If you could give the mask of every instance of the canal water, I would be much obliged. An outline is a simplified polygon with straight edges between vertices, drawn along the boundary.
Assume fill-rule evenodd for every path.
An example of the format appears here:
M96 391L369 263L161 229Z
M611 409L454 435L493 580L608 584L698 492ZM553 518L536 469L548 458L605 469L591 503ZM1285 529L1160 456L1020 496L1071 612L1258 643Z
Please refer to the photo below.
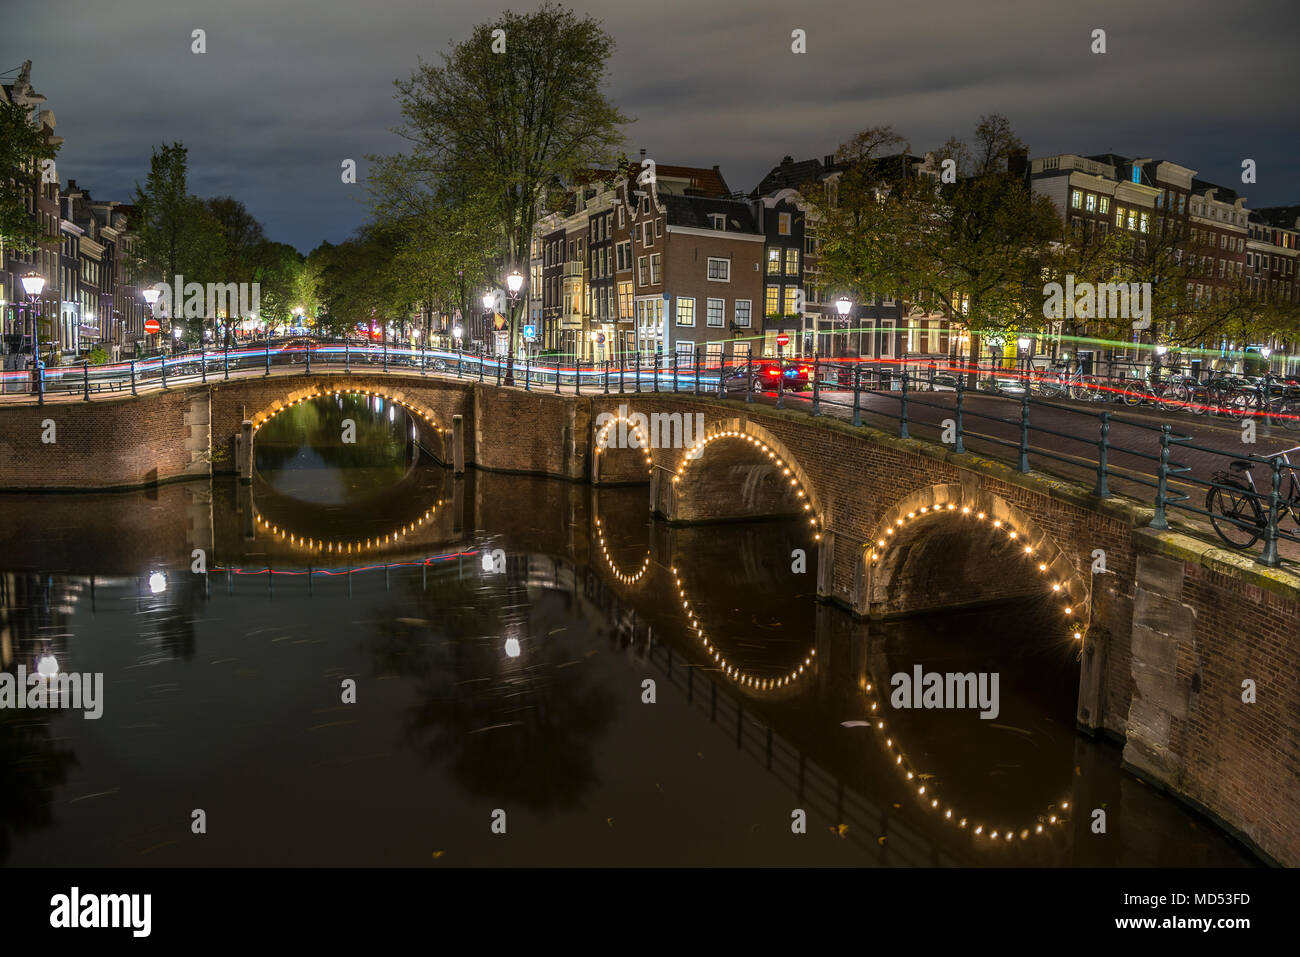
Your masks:
M761 522L672 529L649 518L645 486L594 489L562 481L474 472L460 479L418 454L402 409L347 397L294 406L261 429L255 482L186 483L122 494L0 496L0 656L5 674L103 675L98 719L74 709L0 708L0 861L11 866L287 865L843 865L1249 866L1254 861L1215 827L1121 770L1119 746L1074 732L1079 662L1050 625L1050 605L1032 600L872 626L815 600L816 552L799 523ZM997 711L894 707L890 677L921 672L998 675Z

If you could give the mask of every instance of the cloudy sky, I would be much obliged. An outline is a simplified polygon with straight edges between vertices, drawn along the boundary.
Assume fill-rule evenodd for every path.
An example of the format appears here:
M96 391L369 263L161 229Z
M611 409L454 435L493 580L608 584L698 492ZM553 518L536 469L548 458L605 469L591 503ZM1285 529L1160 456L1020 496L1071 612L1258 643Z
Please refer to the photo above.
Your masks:
M731 188L747 190L784 155L821 157L859 128L891 122L918 152L970 131L982 113L1005 112L1034 154L1114 152L1171 159L1246 194L1252 206L1300 203L1300 129L1296 79L1300 13L1296 0L1072 0L891 0L589 0L571 5L600 19L616 41L608 94L634 121L626 131L629 153L644 147L661 164L720 166ZM353 157L365 176L364 155L400 150L392 83L506 7L529 9L529 3L498 4L476 0L49 0L8 10L0 37L0 72L33 60L33 85L45 95L64 139L58 171L100 197L125 199L147 172L151 147L178 139L190 148L191 188L202 196L230 194L244 201L273 237L308 251L322 240L341 241L366 218L364 186L340 183L340 163ZM206 30L207 54L191 54L191 30ZM1241 163L1256 160L1257 184L1241 185ZM1106 30L1107 53L1090 53L1092 30ZM807 54L791 53L791 30L806 31Z

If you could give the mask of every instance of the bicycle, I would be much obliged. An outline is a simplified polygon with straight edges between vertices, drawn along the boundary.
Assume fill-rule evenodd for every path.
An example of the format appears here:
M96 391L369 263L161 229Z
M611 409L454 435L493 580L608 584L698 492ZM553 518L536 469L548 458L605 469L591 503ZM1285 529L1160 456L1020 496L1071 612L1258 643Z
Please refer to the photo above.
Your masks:
M1242 422L1248 417L1257 414L1267 421L1277 422L1292 431L1300 431L1300 400L1289 383L1276 384L1280 381L1271 375L1266 375L1262 382L1244 384L1237 387L1228 397L1227 414L1235 421Z
M1045 372L1042 376L1035 379L1033 387L1038 394L1045 398L1069 397L1079 401L1099 401L1103 391L1095 376L1085 374L1080 366L1071 373L1068 363L1058 363Z
M1248 549L1267 534L1267 509L1262 506L1263 496L1256 488L1252 470L1259 461L1233 460L1228 469L1215 472L1212 478L1214 483L1206 495L1206 510L1218 535L1232 547ZM1289 453L1300 451L1298 446L1270 455L1267 459L1281 458L1283 467L1289 471L1289 482L1279 502L1278 525L1286 515L1300 528L1300 484L1295 473L1300 466L1292 465L1289 459Z

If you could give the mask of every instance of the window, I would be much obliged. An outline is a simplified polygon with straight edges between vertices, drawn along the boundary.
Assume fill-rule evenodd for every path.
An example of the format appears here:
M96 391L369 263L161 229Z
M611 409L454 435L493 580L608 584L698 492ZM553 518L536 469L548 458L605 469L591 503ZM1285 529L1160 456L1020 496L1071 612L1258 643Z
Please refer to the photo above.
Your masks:
M663 232L663 219L655 219L655 236L662 236Z
M678 297L676 301L676 326L695 326L694 307L694 298Z
M647 257L642 256L638 258L638 282L640 286L644 286L648 284L647 277Z
M739 327L749 327L751 323L751 300L736 300L735 305L735 325Z
M799 307L800 293L798 286L787 286L785 289L785 313L788 315L797 315L800 311Z
M1145 212L1140 214L1140 231L1146 234L1149 230L1149 214Z
M618 226L621 230L625 225L625 208L623 205L619 205L617 210L618 212Z
M642 198L642 213L646 215L650 214L650 200L648 196Z
M650 280L651 284L658 284L661 280L661 254L652 254L650 257Z
M717 230L725 230L725 215L720 213L710 213L709 217L711 228Z
M618 283L618 305L619 309L618 316L619 320L627 320L631 318L632 312L633 284L629 281Z
M781 252L780 248L773 247L768 249L767 256L767 275L779 275L781 267Z
M1227 240L1228 238L1225 233L1220 236L1220 250L1225 249L1227 245Z
M1116 206L1116 217L1115 224L1117 228L1122 228L1124 224L1125 214L1125 209L1121 206Z
M722 328L724 324L725 304L725 300L720 298L708 298L706 301L706 325L710 327Z
M1134 231L1137 227L1137 210L1128 209L1127 212L1127 228Z
M797 248L787 248L785 252L785 274L788 276L797 276L799 272L799 252Z
M1106 215L1109 211L1110 205L1110 197L1103 196L1099 198L1099 212Z
M1071 194L1071 207L1075 209L1080 209L1082 206L1082 190L1074 189Z
M630 240L619 243L617 247L618 257L617 267L621 271L632 269L632 245Z
M791 221L792 217L790 213L780 213L778 216L778 233L781 235L790 235L791 229Z
M648 247L654 245L654 234L650 223L646 221L643 225L643 245Z
M1178 212L1181 214L1185 211L1185 196L1181 195L1178 198Z
M569 241L568 246L568 259L573 260L576 258L575 253L575 245L573 241Z
M780 286L770 285L765 288L765 316L778 316L780 313Z
M1086 195L1085 206L1086 211L1091 213L1096 211L1098 197L1095 194L1089 193Z
M816 254L816 239L808 235L805 240L805 256Z
M709 257L707 264L708 273L707 278L713 281L729 281L730 263L728 259Z

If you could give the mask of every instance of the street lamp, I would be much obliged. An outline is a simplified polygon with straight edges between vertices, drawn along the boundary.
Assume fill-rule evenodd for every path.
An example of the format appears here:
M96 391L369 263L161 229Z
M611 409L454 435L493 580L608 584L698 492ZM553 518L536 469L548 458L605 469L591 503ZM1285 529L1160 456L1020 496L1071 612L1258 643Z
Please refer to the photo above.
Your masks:
M36 305L45 284L45 278L37 272L30 272L22 277L21 282L30 302L29 308L32 318L33 348L33 362L36 369L38 388L41 381L39 363L39 334L36 313Z
M512 317L518 302L519 295L524 283L524 276L516 269L508 275L506 281L510 302L510 316ZM513 372L513 349L514 345L513 330L513 322L508 325L507 360L507 365L504 383L508 385L514 385Z
M1028 354L1031 344L1031 340L1027 337L1022 336L1017 339L1017 343L1020 360L1020 370L1022 375L1027 374L1028 360Z
M840 321L844 322L846 329L849 321L849 317L853 307L853 302L846 296L841 296L835 303Z

